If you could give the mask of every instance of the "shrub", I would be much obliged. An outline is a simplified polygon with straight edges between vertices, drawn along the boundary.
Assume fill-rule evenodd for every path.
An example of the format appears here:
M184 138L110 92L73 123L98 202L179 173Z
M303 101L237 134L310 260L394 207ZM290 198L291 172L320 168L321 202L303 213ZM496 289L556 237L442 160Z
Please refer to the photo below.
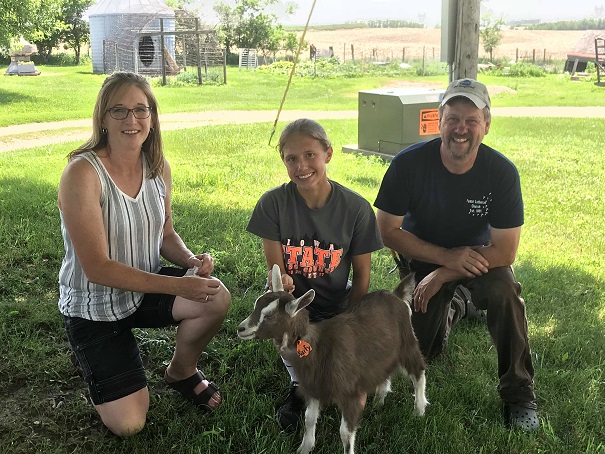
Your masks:
M335 78L339 77L350 78L356 78L368 75L374 76L401 77L417 75L438 75L447 73L446 64L439 62L428 62L423 68L421 60L404 65L398 60L391 60L390 62L352 61L341 63L337 57L330 58L319 58L314 61L306 60L299 62L296 67L296 77L308 77ZM268 65L260 66L257 70L265 73L289 75L292 69L293 62L282 60Z
M75 54L72 52L59 52L61 53L51 54L45 62L42 56L38 55L32 55L31 59L34 63L38 65L61 66L72 66L76 65L75 58ZM82 53L80 55L80 61L79 65L89 65L91 62L91 58L88 54Z
M178 74L174 76L166 76L166 86L177 87L195 86L198 85L198 75L197 70L194 66L188 71L182 71ZM206 73L202 72L202 85L220 85L223 83L222 68L214 70L214 68ZM153 87L160 86L162 85L162 76L150 77L150 82Z
M521 62L519 63L515 63L507 67L501 67L493 70L493 74L498 76L519 77L545 77L547 71L542 67L531 64Z

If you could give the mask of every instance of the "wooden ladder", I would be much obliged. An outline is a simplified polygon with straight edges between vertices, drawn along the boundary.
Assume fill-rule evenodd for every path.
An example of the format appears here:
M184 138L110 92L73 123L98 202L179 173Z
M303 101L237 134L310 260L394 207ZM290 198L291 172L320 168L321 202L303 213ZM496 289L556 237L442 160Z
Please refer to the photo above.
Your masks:
M600 38L595 38L595 63L597 71L597 85L601 86L605 86L605 82L601 83L601 78L603 77L605 81L605 38Z

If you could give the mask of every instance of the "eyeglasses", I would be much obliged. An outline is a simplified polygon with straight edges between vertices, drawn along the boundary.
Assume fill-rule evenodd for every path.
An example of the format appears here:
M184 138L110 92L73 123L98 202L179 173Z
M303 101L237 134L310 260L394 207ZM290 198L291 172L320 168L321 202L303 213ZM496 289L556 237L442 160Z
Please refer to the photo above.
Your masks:
M136 119L145 119L149 117L151 113L152 108L147 106L143 107L137 107L130 109L123 107L114 107L107 109L111 117L116 120L123 120L127 118L131 111Z

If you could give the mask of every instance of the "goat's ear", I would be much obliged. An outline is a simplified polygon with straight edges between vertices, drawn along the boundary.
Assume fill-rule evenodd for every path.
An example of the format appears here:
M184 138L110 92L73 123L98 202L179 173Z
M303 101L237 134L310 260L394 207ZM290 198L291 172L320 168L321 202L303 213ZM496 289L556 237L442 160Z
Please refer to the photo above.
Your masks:
M293 317L301 310L308 306L313 300L315 295L315 291L313 289L309 289L305 294L298 298L286 304L285 309L287 314Z
M284 291L284 289L281 277L281 271L278 265L274 264L272 268L271 278L272 280L272 285L271 287L272 291L276 292L280 291Z

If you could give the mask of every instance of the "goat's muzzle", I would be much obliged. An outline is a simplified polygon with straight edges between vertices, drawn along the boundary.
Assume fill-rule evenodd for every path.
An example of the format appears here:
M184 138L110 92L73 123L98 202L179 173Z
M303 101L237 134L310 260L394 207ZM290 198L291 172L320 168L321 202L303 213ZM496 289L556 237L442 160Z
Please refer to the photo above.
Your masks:
M247 321L249 320L245 319L237 328L237 334L240 339L247 340L254 339L256 334L257 328L258 327L249 327Z

